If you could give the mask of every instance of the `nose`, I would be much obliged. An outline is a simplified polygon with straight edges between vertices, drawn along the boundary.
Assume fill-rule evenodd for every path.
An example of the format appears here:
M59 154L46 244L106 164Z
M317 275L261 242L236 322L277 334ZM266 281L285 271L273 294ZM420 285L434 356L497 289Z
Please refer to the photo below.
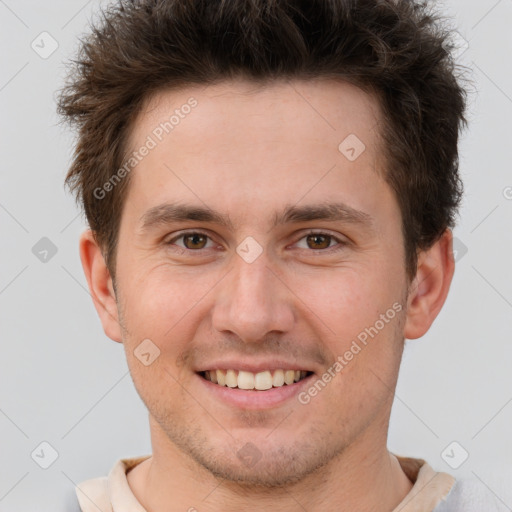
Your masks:
M264 251L252 264L247 262L236 254L232 263L233 267L221 284L217 291L212 318L213 328L219 332L228 332L236 334L240 340L246 343L256 343L266 338L271 331L282 333L292 330L294 322L293 294L277 271L269 265L269 261Z

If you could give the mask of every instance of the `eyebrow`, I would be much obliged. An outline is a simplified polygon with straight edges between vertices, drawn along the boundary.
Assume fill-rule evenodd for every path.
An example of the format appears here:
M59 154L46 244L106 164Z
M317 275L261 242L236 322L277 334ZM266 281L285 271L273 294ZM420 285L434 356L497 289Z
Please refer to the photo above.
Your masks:
M367 213L340 202L328 202L301 206L293 205L287 205L279 212L274 214L271 228L289 223L295 223L321 220L326 221L335 221L353 224L370 232L374 231L374 218ZM145 212L141 218L142 226L141 231L147 231L158 226L184 221L195 221L219 224L234 231L234 224L228 215L202 206L179 203L165 203L151 208Z

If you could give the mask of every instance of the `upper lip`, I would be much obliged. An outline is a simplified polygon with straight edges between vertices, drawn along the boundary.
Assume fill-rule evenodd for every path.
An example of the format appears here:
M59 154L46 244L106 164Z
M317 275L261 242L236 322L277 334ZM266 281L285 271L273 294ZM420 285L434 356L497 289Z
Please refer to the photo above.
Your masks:
M267 370L272 371L281 369L282 370L296 370L312 372L311 365L299 362L293 362L276 359L270 359L263 361L232 359L224 359L213 362L209 362L208 364L197 369L198 372L216 370L240 370L254 373L258 373Z

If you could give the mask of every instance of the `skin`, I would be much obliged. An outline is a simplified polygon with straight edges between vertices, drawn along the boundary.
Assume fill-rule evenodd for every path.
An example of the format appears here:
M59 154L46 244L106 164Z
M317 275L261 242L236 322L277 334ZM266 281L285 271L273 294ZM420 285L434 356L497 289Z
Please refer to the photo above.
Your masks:
M101 252L90 230L80 240L81 257L90 290L107 337L123 343L134 384L149 412L153 456L128 473L128 483L147 512L196 509L202 511L260 510L266 505L280 511L392 511L413 487L386 446L389 419L405 338L414 339L424 336L444 304L454 272L451 230L447 230L435 245L420 254L416 278L410 283L406 277L400 210L390 187L382 178L385 164L379 144L380 107L376 99L351 84L323 79L314 81L275 82L261 87L242 80L161 92L149 99L133 127L129 147L139 148L155 127L193 96L199 104L133 169L119 229L115 290ZM367 327L371 326L397 302L403 309L305 406L294 397L272 408L240 408L215 397L195 371L226 355L249 361L278 358L303 364L319 378ZM272 228L273 215L288 204L315 204L330 200L341 201L373 217L373 231L346 222L320 220L289 223ZM163 223L144 231L141 218L152 207L177 200L229 214L234 227L201 221ZM349 134L355 134L367 147L352 163L337 148ZM250 264L238 255L235 248L249 235L261 245L263 253ZM133 353L143 339L151 339L161 354L147 367ZM236 454L248 442L262 458L250 468ZM197 230L209 236L196 242L177 237L181 230ZM320 240L320 249L307 236L310 229L336 237ZM327 252L341 240L347 242L338 252Z

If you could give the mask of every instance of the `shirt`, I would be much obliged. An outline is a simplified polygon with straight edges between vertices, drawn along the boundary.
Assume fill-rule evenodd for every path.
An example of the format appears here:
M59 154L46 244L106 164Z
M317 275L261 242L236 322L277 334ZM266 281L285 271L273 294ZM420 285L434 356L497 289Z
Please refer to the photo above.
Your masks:
M436 472L424 459L396 456L407 477L412 481L413 487L403 500L392 512L469 512L473 510L477 512L486 512L499 509L485 508L484 502L482 508L468 508L462 503L463 508L458 507L462 496L461 492L462 487L455 485L456 480L452 475L442 472ZM116 462L108 476L90 479L79 484L75 489L80 507L82 512L147 512L133 494L127 480L127 472L152 455L146 455L141 457L121 459Z

